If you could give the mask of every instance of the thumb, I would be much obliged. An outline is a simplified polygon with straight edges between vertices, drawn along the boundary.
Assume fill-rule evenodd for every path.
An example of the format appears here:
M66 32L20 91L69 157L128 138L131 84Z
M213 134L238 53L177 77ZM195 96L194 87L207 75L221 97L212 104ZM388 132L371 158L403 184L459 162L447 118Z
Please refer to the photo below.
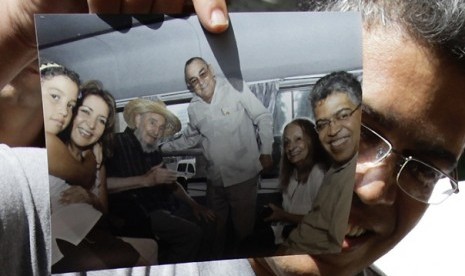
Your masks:
M229 20L227 11L226 0L193 0L194 7L200 21L204 28L209 31L213 33L219 33L224 32L228 28L229 24Z

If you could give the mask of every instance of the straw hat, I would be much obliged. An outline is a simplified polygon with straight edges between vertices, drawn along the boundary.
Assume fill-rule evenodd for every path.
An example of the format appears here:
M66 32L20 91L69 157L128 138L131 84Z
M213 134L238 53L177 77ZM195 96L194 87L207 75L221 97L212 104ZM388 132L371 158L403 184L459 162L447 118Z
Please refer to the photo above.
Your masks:
M149 112L159 114L165 118L166 122L164 137L172 135L176 133L181 130L181 125L180 121L176 115L175 115L167 109L165 104L160 100L153 101L146 99L135 99L127 103L124 109L123 116L129 128L134 129L136 128L135 118L137 114L141 114Z

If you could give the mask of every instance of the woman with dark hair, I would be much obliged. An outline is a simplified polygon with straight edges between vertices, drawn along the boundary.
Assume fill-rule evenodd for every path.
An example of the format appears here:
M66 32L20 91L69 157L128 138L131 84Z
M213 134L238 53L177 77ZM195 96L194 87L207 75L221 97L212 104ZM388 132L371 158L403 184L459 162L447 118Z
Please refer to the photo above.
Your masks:
M77 102L78 108L74 109L73 113L73 117L76 120L77 115L83 116L89 113L91 111L83 108L83 102L86 97L93 96L100 97L106 104L109 107L108 114L105 120L105 127L98 141L93 141L95 138L90 143L86 142L84 146L74 145L78 147L75 151L85 152L92 149L97 161L97 167L99 168L104 158L111 157L112 151L116 112L115 101L112 95L103 89L103 85L99 81L93 80L84 84L81 88L82 97ZM73 125L67 125L69 126L57 135L68 144L68 147L76 142L72 137L79 138Z
M84 84L81 89L82 96L76 103L77 107L73 112L73 123L57 135L66 146L72 158L81 164L87 155L93 155L96 160L96 166L92 170L96 178L89 190L90 191L88 200L95 200L88 203L98 204L100 211L106 211L106 198L101 205L99 203L102 199L95 201L97 199L94 195L106 196L106 188L101 192L96 189L101 180L105 181L105 185L101 185L101 187L106 187L106 181L105 168L102 168L103 161L112 154L112 142L114 133L115 115L116 112L115 101L112 95L103 89L103 85L97 81L91 81ZM68 197L62 197L59 201L70 203L75 200L83 199L79 197L73 197L73 192L67 192ZM68 188L68 191L80 191L87 186L77 185L74 188L61 185Z
M93 172L96 162L93 154L86 154L79 162L70 156L67 146L56 136L69 126L80 93L78 88L81 84L80 78L78 74L62 65L52 62L43 62L40 67L40 72L45 133L48 157L49 173L50 174L65 180L70 184L86 187L92 186L96 176Z
M120 267L149 264L131 245L112 235L108 229L103 214L107 213L107 198L106 171L103 162L111 153L111 142L114 131L114 126L116 109L114 100L110 93L104 90L99 82L93 81L83 85L81 91L82 95L77 103L72 122L63 132L59 134L74 159L81 163L87 154L97 155L97 165L94 171L96 181L90 188L86 189L78 185L70 186L63 179L50 175L50 186L52 217L52 272L63 272Z

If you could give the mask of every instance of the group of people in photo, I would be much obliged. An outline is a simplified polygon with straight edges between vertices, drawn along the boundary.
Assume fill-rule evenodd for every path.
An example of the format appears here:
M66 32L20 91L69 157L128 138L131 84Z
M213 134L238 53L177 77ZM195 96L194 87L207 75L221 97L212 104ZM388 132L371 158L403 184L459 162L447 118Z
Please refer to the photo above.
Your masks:
M211 65L202 58L194 57L186 62L184 70L186 85L194 94L188 107L189 123L181 130L180 120L160 100L136 99L130 101L124 106L123 117L128 127L122 132L115 133L116 104L114 98L99 81L91 81L81 84L78 74L63 66L52 62L44 62L40 68L44 108L45 128L49 161L52 233L52 272L61 272L144 265L200 261L228 258L306 253L314 254L340 252L346 229L355 173L354 163L359 140L361 90L359 81L352 74L342 71L329 74L318 81L310 94L311 113L308 118L296 118L286 124L283 130L279 180L282 201L267 203L268 213L257 216L257 190L260 173L272 166L272 115L254 95L243 80L224 78L216 75ZM177 181L177 173L167 168L163 161L163 155L200 146L207 163L206 200L200 204ZM265 228L257 232L256 222L269 222Z
M93 269L105 267L126 266L149 264L139 255L135 249L112 234L109 230L104 214L108 213L108 200L105 161L111 154L112 149L110 145L114 131L116 108L114 97L97 82L93 81L80 85L79 75L58 64L48 63L40 67L43 95L46 141L50 159L49 164L50 178L51 211L53 223L52 232L56 238L52 240L52 262L56 272L86 268ZM88 179L80 175L81 171L90 175Z

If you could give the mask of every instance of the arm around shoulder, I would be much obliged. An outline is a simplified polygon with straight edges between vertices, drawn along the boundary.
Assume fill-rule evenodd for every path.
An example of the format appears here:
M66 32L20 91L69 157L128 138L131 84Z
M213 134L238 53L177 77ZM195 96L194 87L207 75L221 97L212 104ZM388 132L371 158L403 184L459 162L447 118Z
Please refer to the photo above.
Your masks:
M140 176L124 177L108 177L106 180L107 189L108 193L113 193L120 192L137 188L143 187L145 182L145 175L138 175Z
M200 141L202 137L198 130L189 122L185 128L184 128L179 136L172 140L162 144L160 148L162 152L167 152L180 150L184 150L195 147Z
M56 176L65 180L72 185L79 185L87 189L93 186L95 179L95 173L96 163L92 154L88 154L82 163L73 158L66 145L56 136L52 134L46 134L46 140L49 174Z

